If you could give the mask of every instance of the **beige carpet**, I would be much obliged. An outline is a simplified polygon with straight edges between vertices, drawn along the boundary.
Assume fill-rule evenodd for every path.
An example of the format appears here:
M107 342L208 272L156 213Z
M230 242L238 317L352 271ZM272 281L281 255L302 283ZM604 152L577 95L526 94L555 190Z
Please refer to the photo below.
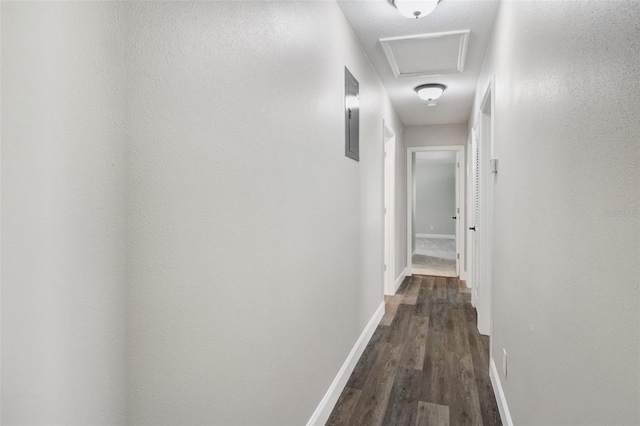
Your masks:
M414 254L412 258L412 274L427 275L450 277L457 277L455 260L446 259L418 254Z

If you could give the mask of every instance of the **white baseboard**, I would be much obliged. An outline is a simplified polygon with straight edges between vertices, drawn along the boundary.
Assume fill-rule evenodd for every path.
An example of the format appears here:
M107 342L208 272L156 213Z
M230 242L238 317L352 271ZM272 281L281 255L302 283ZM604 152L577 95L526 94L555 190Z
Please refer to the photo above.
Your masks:
M410 273L409 269L405 267L405 269L401 272L400 276L396 279L394 286L394 294L397 293L398 289L404 280L404 278L410 275Z
M465 272L461 270L460 273L459 279L463 281L464 281L465 285L467 289L471 289L472 288L471 283L468 279L467 281L467 277Z
M331 413L353 370L382 318L384 314L385 305L383 301L373 315L358 339L320 403L309 420L306 426L325 425L329 418Z
M416 239L417 238L427 238L446 239L455 239L455 235L441 234L415 234Z
M513 426L513 424L504 393L499 377L497 369L493 358L491 358L490 363L490 377L491 381L495 394L499 411L502 421L503 425L509 426Z

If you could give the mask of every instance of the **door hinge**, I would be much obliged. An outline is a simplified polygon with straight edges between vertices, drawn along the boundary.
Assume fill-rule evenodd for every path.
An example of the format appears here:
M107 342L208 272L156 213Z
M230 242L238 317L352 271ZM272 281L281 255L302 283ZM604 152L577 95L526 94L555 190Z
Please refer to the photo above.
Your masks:
M457 212L459 215L460 211L460 208L457 208Z
M457 164L457 168L461 167L460 166L460 163L459 162L455 163Z
M457 258L459 261L460 257L460 255L458 252L457 254Z
M384 266L384 271L388 270L387 269L387 268L386 264L382 265Z

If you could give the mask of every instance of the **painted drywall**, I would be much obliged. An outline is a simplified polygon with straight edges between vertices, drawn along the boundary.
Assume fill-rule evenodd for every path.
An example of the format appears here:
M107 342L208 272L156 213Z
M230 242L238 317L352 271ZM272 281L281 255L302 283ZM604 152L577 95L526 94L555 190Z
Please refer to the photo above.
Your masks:
M316 408L357 339L382 300L383 228L383 118L391 124L403 145L401 125L382 86L335 2L140 2L127 5L130 79L127 207L129 252L128 265L128 363L129 423L140 424L304 424ZM343 101L345 64L360 82L360 163L345 157Z
M415 214L414 233L419 234L426 234L455 235L455 222L452 218L455 214L455 164L432 164L418 160L415 167Z
M2 158L1 151L2 153L1 145L2 125L1 127L2 120L2 116L1 112L2 108L2 83L1 85L2 77L1 65L0 67L0 382L2 375L1 359L2 349L2 317L1 313L2 299L2 265L1 244L2 240L1 229L2 229L1 222L2 211L1 204L2 197L1 196L2 191L1 178L2 175L1 170ZM1 52L2 40L2 11L0 5L0 50ZM0 413L2 412L2 387L0 384ZM2 420L0 415L0 424ZM1 64L1 56L0 58L0 66Z
M1 127L2 120L2 116L1 112L2 108L2 83L1 85L2 77L1 65L0 68L0 382L2 375L1 359L2 349L2 317L1 313L2 295L2 267L1 244L2 240L1 231L2 228L1 223L1 211L2 213L1 202L2 199L1 194L2 190L1 179L2 174L1 171L2 158L1 153L2 152L1 145L2 125ZM0 50L1 52L2 40L2 10L0 5ZM2 387L0 384L0 413L2 412ZM1 422L1 413L0 415L0 424ZM1 64L1 56L0 58L0 66Z
M406 126L405 131L405 147L435 146L465 146L467 141L468 129L467 123L459 124L434 125L416 126Z
M2 425L62 424L67 425L112 425L125 423L125 373L124 352L125 330L124 296L125 292L124 161L123 127L124 117L123 66L120 7L114 3L74 2L1 2L2 92L2 183L2 258L1 330L2 348Z
M494 156L499 159L499 172L495 178L494 229L494 305L492 351L514 424L640 424L640 300L640 143L640 108L636 98L640 90L640 26L640 3L633 1L607 2L503 2L497 19L494 37L479 83L475 106L476 112L489 79L495 75L495 125ZM508 378L502 374L502 348L508 351Z
M234 3L2 3L3 92L2 127L2 339L2 420L8 424L212 424L304 423L309 418L382 298L382 119L396 131L399 154L404 154L403 128L382 86L335 3L314 2ZM361 161L344 158L343 80L345 64L361 82ZM404 218L397 214L397 274L406 263ZM399 178L396 207L406 204L404 184ZM397 175L407 173L401 156L397 155ZM247 411L246 400L256 402Z

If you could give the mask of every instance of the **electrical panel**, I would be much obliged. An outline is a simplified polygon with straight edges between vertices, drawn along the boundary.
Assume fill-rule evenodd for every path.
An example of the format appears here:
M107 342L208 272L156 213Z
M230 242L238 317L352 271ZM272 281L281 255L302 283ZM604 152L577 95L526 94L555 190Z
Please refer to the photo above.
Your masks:
M355 161L359 161L359 83L345 66L345 155Z

